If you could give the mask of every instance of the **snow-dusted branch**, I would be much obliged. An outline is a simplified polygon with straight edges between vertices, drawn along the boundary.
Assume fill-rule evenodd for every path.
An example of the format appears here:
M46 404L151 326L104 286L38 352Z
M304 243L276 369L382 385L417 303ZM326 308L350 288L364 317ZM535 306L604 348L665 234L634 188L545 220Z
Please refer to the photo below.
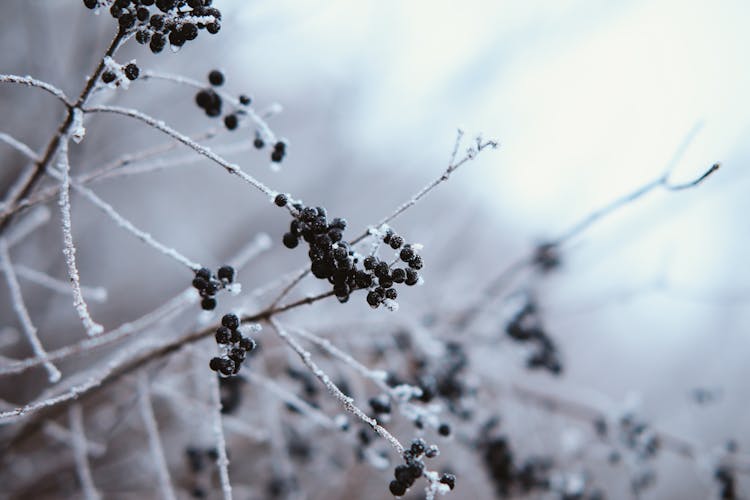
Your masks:
M221 409L222 411L221 397L219 383L218 379L213 372L206 372L209 377L211 406L211 414L213 434L216 441L217 462L224 500L232 500L232 489L230 481L228 468L229 464L226 448L226 442L223 427Z
M318 379L346 410L362 421L367 424L379 435L388 441L391 446L399 453L403 453L404 449L403 445L387 430L378 424L376 420L370 417L354 404L353 398L346 396L330 378L326 373L322 371L312 359L311 355L293 338L288 334L275 318L271 317L268 321L275 333L295 351L305 365L312 373Z
M13 83L38 88L44 90L58 99L66 106L71 106L65 93L60 89L46 82L34 78L30 76L22 76L6 74L0 74L0 83Z
M239 177L263 193L270 197L275 196L276 192L272 190L253 177L241 170L239 166L228 161L215 153L210 149L194 141L187 136L170 127L163 122L136 110L113 106L92 106L84 109L85 113L94 113L99 112L116 114L136 119L166 134L221 166L230 173Z
M11 296L13 308L21 324L23 331L30 343L36 357L40 359L48 373L49 379L53 383L59 381L61 377L61 373L51 362L47 360L47 354L37 334L37 330L32 321L25 305L19 284L15 273L6 242L0 238L0 256L2 268L8 285Z
M489 148L494 149L498 147L499 143L493 140L483 141L479 136L476 140L476 145L468 148L464 157L456 162L456 155L463 137L463 132L459 130L453 152L448 166L442 174L419 191L411 198L405 202L389 215L382 219L375 227L379 227L393 220L422 199L440 184L448 180L451 174L463 165L470 161L475 159L481 152ZM350 242L353 244L357 243L365 238L370 233L366 232Z
M139 407L146 431L152 456L155 464L161 492L161 497L168 500L175 500L176 498L165 457L164 451L159 434L157 422L155 418L151 401L149 382L145 370L141 370L138 375L138 379Z
M32 161L38 161L38 156L29 146L6 133L0 132L0 140L8 145L23 155L28 159Z
M15 269L18 276L44 287L61 294L71 294L72 292L70 285L47 274L30 268L20 264L16 264ZM107 298L107 290L102 287L91 287L81 286L81 293L86 299L101 303L106 302Z
M71 430L73 438L72 446L76 465L76 471L83 490L83 495L86 500L98 500L100 496L96 488L88 461L87 443L85 435L83 420L83 412L80 405L74 404L69 409L69 418Z
M61 175L61 185L59 203L61 211L63 238L63 251L73 292L74 306L88 335L93 336L100 334L104 329L102 325L95 322L91 317L81 291L80 278L75 257L76 251L73 241L72 230L70 196L70 167L68 159L68 140L67 136L62 142L59 153L58 165Z

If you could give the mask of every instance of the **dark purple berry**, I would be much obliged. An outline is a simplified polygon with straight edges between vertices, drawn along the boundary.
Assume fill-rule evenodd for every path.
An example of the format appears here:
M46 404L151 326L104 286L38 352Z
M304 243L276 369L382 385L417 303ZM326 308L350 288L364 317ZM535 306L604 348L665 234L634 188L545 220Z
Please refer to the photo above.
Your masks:
M201 305L201 307L205 310L212 310L216 308L217 303L215 299L211 297L206 297L202 300Z
M283 243L287 248L292 249L298 246L299 242L299 240L294 234L290 233L285 233L283 237Z
M228 130L235 130L238 126L239 121L238 120L237 115L233 114L228 114L224 119L224 123L225 125Z
M229 344L232 334L230 329L224 326L217 328L215 335L215 339L217 343L222 344Z
M124 72L125 76L131 81L135 80L139 77L140 71L139 67L135 63L130 63L124 67Z
M282 207L286 206L287 202L288 202L288 198L285 194L281 193L278 193L274 199L274 202L277 206Z
M221 322L223 326L231 330L236 330L240 324L240 320L234 313L230 313L223 316Z
M208 79L211 85L216 86L221 86L224 82L225 78L222 72L218 70L212 70L208 75Z
M233 283L235 276L235 269L232 267L227 265L219 268L217 272L217 275L220 280L225 281L229 283Z

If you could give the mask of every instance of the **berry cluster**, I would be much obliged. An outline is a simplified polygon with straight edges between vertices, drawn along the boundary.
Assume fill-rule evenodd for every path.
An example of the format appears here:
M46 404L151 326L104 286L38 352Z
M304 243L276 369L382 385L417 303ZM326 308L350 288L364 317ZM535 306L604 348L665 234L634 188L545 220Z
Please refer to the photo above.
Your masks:
M103 83L109 85L120 86L124 78L128 81L135 81L140 75L140 69L136 64L131 62L126 65L122 66L112 63L102 72L101 79Z
M217 304L215 297L216 293L234 282L235 276L235 271L233 267L226 265L219 268L215 276L211 272L208 268L201 268L195 272L195 277L192 282L192 286L197 290L202 298L201 307L205 310L214 310Z
M404 495L417 479L423 475L425 466L422 458L431 458L436 457L439 453L437 446L433 445L428 447L423 439L418 438L413 440L409 449L404 451L403 456L405 463L397 466L394 471L394 480L390 481L389 488L390 492L395 496L399 497ZM445 473L440 477L439 482L446 485L452 490L455 486L455 476L452 474Z
M237 374L248 353L254 350L256 346L255 341L251 338L243 336L239 330L240 326L240 321L237 315L230 313L223 316L221 321L222 325L215 331L215 339L217 343L225 352L222 356L212 358L209 364L210 368L224 376L229 376Z
M217 34L221 27L221 12L212 6L212 0L82 0L88 9L109 8L110 15L117 20L122 34L135 32L135 40L141 44L148 44L153 53L160 53L168 42L173 50L177 50L187 42L196 39L201 29L213 34Z
M535 303L529 301L524 306L511 320L506 326L505 330L507 335L518 342L534 344L536 348L527 361L527 366L531 369L544 369L555 375L559 375L562 371L562 365L556 345L543 328Z
M329 222L325 208L304 206L300 203L294 203L292 212L294 219L291 223L289 232L283 234L282 242L289 249L297 248L301 239L308 243L312 274L319 279L327 279L333 286L333 292L341 303L347 302L352 292L359 289L368 290L366 301L373 309L383 305L394 311L398 306L395 300L398 296L393 284L416 285L421 280L417 271L423 267L422 257L416 253L416 247L404 243L404 239L389 229L382 236L382 242L399 251L399 258L409 265L405 268L395 266L372 255L362 258L343 237L347 224L345 219L335 218ZM285 207L290 202L286 194L278 194L273 202L280 207Z

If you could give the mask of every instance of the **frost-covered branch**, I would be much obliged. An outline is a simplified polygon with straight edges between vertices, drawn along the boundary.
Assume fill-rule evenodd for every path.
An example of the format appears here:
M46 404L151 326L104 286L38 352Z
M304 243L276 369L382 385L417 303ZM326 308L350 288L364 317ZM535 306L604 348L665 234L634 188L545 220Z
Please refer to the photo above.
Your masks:
M219 470L219 474L222 488L222 492L224 500L232 500L232 489L230 481L228 468L229 464L226 448L226 442L223 427L221 409L222 411L221 397L219 383L218 379L213 372L206 372L210 378L209 382L210 386L211 414L212 426L214 437L216 441L217 459L216 463Z
M100 496L96 488L88 461L87 443L85 435L83 420L83 412L80 405L74 404L69 409L69 418L73 439L72 445L76 466L76 471L82 487L84 497L88 500L98 500Z
M75 257L76 251L73 241L71 215L71 207L69 194L70 188L70 167L68 159L68 138L66 137L60 148L58 165L61 175L61 185L59 203L61 213L63 237L63 251L74 298L74 307L88 335L93 336L100 334L104 330L103 326L95 322L91 317L81 291L80 278Z
M11 296L13 308L36 357L41 361L48 373L49 379L53 383L59 381L61 377L61 373L53 363L47 360L47 354L37 334L37 330L32 321L23 299L22 293L11 261L6 241L0 238L0 258L2 267Z
M158 427L151 402L149 382L145 370L142 370L138 375L138 381L139 407L146 431L152 456L156 467L160 488L162 498L169 500L175 500L176 498L165 457L164 451L159 434Z
M387 430L378 424L376 420L370 417L354 404L353 398L347 396L333 383L328 375L320 369L316 363L312 360L310 353L303 349L299 343L286 332L276 319L270 317L268 321L275 333L295 351L305 365L312 373L318 379L346 410L362 421L367 424L379 435L388 441L391 446L399 453L403 453L404 449L403 445Z
M210 149L194 141L187 136L166 125L165 123L136 110L113 106L93 106L85 109L85 113L94 113L98 112L111 113L129 117L139 120L171 137L221 166L230 173L239 177L263 193L270 197L275 196L276 192L272 190L253 177L241 170L239 166L229 162L215 153Z
M57 279L47 274L30 268L20 264L16 264L15 269L18 276L44 287L61 294L73 294L69 283ZM81 294L87 299L102 303L107 301L107 290L102 287L93 287L81 286Z
M22 76L6 74L0 74L0 83L13 83L38 88L47 92L55 97L59 100L66 106L71 106L65 93L60 89L46 82L34 78L30 76Z

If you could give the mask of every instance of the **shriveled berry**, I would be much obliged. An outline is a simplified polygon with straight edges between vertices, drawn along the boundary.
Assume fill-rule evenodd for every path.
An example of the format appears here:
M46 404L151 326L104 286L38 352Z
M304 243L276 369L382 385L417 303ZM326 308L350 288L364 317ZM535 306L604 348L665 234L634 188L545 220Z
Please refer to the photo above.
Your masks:
M229 344L231 337L231 330L224 326L217 328L215 335L215 339L217 343L222 344Z
M239 341L239 347L243 349L247 352L253 351L256 347L256 343L252 338L244 337Z

